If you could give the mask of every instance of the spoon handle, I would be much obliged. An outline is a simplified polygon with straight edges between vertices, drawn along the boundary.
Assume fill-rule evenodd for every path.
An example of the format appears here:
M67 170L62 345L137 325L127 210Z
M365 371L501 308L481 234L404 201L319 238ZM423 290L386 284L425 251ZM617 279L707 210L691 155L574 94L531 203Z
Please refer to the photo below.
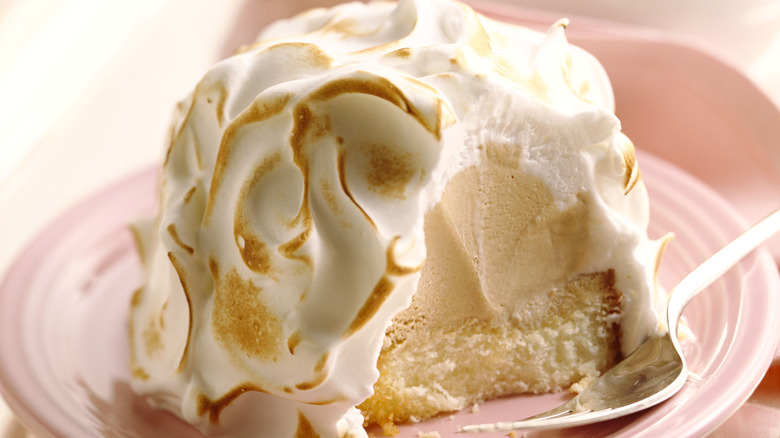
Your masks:
M670 294L667 313L670 328L676 332L676 327L672 326L678 320L684 308L693 297L723 275L744 257L780 230L780 209L778 209L721 249L691 272L681 281L677 285Z

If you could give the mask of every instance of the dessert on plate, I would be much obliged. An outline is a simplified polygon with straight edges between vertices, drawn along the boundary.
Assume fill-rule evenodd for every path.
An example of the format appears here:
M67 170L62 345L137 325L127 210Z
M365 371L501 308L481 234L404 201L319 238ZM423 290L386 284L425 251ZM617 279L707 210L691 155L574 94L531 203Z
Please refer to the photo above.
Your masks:
M566 43L564 19L543 33L492 20L453 0L403 0L392 2L351 3L312 11L269 25L256 42L214 66L176 110L161 176L158 216L134 225L145 270L145 282L132 299L130 325L133 389L156 406L172 411L209 435L243 437L366 436L364 425L378 424L391 435L397 423L420 420L508 394L581 388L660 327L657 312L663 297L653 282L663 243L647 239L648 201L631 142L621 133L608 77L593 56Z

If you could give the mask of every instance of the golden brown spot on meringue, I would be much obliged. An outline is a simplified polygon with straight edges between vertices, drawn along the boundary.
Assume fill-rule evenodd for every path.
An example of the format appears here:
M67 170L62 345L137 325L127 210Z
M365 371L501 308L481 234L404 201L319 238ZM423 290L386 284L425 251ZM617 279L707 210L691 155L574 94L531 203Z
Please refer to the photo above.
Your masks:
M322 134L326 131L324 127L317 128L317 122L309 106L302 102L293 109L293 120L294 124L290 139L290 143L293 153L293 161L300 170L303 178L303 196L301 206L297 215L291 225L293 225L303 222L307 227L311 219L311 215L309 207L309 184L310 172L308 159L304 152L304 146L307 139L311 141L313 139L308 137L311 133L316 132Z
M162 341L160 330L155 324L154 319L150 319L146 328L140 333L143 340L143 344L146 356L153 356L164 348L164 345ZM134 349L131 349L131 364L135 364L135 358ZM131 333L133 332L132 319L131 317L130 327ZM160 314L160 319L163 317ZM136 295L134 294L134 300Z
M470 58L477 57L490 60L492 64L492 70L498 75L508 80L544 101L550 102L549 88L537 72L528 77L521 75L517 70L512 60L502 56L493 49L492 44L493 38L484 27L479 15L463 4L464 15L470 21L467 27L471 32L467 35L466 44L468 50L460 51L450 60L451 64L464 66L470 64Z
M338 203L338 199L336 194L336 190L329 178L322 178L319 185L320 189L320 194L327 204L333 216L340 219L340 224L342 228L351 228L352 224L346 220L342 206Z
M270 98L256 100L253 105L248 108L229 124L222 137L215 165L213 177L205 210L203 221L205 225L209 224L217 194L220 188L227 168L228 168L236 135L238 131L247 125L264 121L281 113L290 99L292 95L283 95ZM275 141L273 138L267 141Z
M266 245L253 231L247 210L253 206L249 199L252 188L256 186L262 178L275 168L281 160L281 154L278 150L263 159L259 166L255 168L251 177L245 181L241 188L236 206L234 218L234 239L244 262L254 272L269 275L272 270L271 255Z
M288 349L291 354L294 354L294 351L296 347L300 344L301 340L301 336L299 331L295 331L288 339Z
M365 218L375 230L377 227L371 218L359 204L355 199L347 185L346 178L346 171L345 167L346 159L344 150L340 149L338 152L337 161L337 170L342 191L344 192L351 201L361 212Z
M172 252L168 252L168 257L178 276L186 299L188 310L188 327L187 338L182 356L177 370L182 370L185 364L188 353L192 332L193 324L193 312L189 289L186 280L186 274L183 266L181 262Z
M372 95L388 101L413 117L427 130L436 136L437 140L441 140L441 131L440 114L437 113L435 121L428 121L422 112L409 101L400 89L389 80L383 77L367 75L363 77L352 77L336 79L326 84L311 94L311 100L322 101L329 100L347 93L356 93Z
M139 366L135 366L131 368L131 373L133 378L141 380L147 380L151 377L150 376L146 370Z
M303 188L302 201L298 213L289 226L291 227L302 224L305 229L294 238L278 247L279 251L287 258L301 260L311 267L311 262L308 256L296 253L305 244L312 231L313 225L309 202L310 170L308 157L304 150L306 144L330 133L331 129L329 119L325 117L316 117L308 104L304 100L293 109L293 129L290 136L290 144L293 154L293 161L300 171L303 178Z
M172 124L170 133L169 134L170 140L169 145L164 162L164 167L168 164L170 157L175 146L178 142L185 128L187 127L195 105L195 101L194 96L188 100L189 105L180 125ZM178 114L184 113L183 108L184 110L185 101L178 103L176 107Z
M297 104L293 111L293 117L294 125L291 134L290 143L294 153L294 162L302 169L308 170L308 161L303 153L305 145L330 134L332 130L329 117L327 115L319 115L314 113L307 99Z
M197 169L199 170L203 170L203 166L201 153L200 150L200 146L198 142L198 138L194 135L191 140L193 147L193 152L195 157Z
M396 57L404 59L408 59L412 56L413 52L412 49L408 48L401 48L390 52L385 56L392 57Z
M167 308L169 304L169 300L167 299L166 299L161 309L158 323L161 329L165 329L165 320L164 316Z
M330 100L347 93L367 94L386 100L412 116L430 132L440 139L442 103L438 101L434 121L429 121L406 97L399 88L385 78L366 74L361 77L353 77L337 79L327 83L312 93L293 109L293 129L289 139L293 154L293 161L300 170L304 180L303 198L300 209L292 225L303 223L307 228L311 227L311 215L309 204L310 168L307 155L303 149L315 140L331 133L330 119L326 116L318 116L312 109L313 103ZM403 178L409 179L408 165L409 157L403 157L396 154L389 160L379 153L368 155L379 173L373 172L367 176L374 182L373 188L386 194L402 194L405 184ZM339 174L342 187L355 205L359 207L347 189L344 171L344 153L339 150ZM308 237L308 232L300 236ZM344 139L338 140L342 145Z
M324 382L328 375L325 369L329 355L326 351L318 361L314 368L314 372L315 376L313 380L295 385L296 388L300 390L309 390L314 388L320 385Z
M397 47L402 39L401 39L374 46L371 46L351 53L351 55L361 55L382 54L387 53L391 51L396 47ZM415 16L414 21L408 24L407 30L407 35L411 35L414 31L417 26L419 17ZM377 28L377 32L378 30L381 28ZM370 33L364 33L367 35Z
M207 73L196 86L192 95L193 105L199 99L211 105L216 101L216 110L215 114L220 127L222 126L223 110L228 93L224 82L220 80L214 80L212 76ZM193 107L191 106L185 118L185 125L191 114ZM216 99L213 96L216 95Z
M164 346L161 337L159 329L158 329L151 320L149 326L143 331L142 336L144 340L145 349L148 356L152 356L156 353L163 349Z
M391 275L398 276L410 274L420 271L423 265L411 267L402 266L396 263L394 255L396 245L400 239L400 236L395 236L388 248L386 254L386 274Z
M352 335L367 323L376 313L389 296L394 289L395 285L387 276L383 276L377 283L372 291L371 295L367 299L346 331L344 337L346 338Z
M456 51L455 55L449 59L452 65L467 66L471 63L471 59L475 57L489 59L493 59L493 50L491 44L491 37L487 32L477 14L466 5L460 5L462 10L462 16L465 22L463 28L468 30L469 32L465 37L463 48Z
M416 78L409 76L403 76L399 79L414 85L416 87L424 89L432 94L436 94L440 91L437 88L432 86L425 82L423 82ZM442 101L437 101L437 104L442 105ZM445 72L441 74L452 74L448 72Z
M289 241L279 246L278 245L278 250L283 256L287 258L301 261L310 266L312 266L309 256L304 254L298 254L298 250L305 244L312 230L311 225L309 225L305 230Z
M539 72L535 72L528 78L522 82L525 86L528 91L532 93L536 96L543 100L547 101L551 101L550 94L550 90L549 86Z
M210 77L206 76L197 84L190 100L188 109L177 129L174 124L171 126L170 139L170 144L165 158L164 165L168 164L173 149L178 142L183 132L188 126L198 99L205 99L207 103L212 104L212 99L207 95L213 93L218 93L216 114L217 120L221 128L223 120L224 105L227 98L227 91L223 83L210 81ZM202 170L203 168L199 145L195 136L191 136L191 141L198 169ZM177 104L177 112L182 113L182 103Z
M271 309L267 307L263 301L262 288L258 287L250 280L243 280L234 267L229 273L215 279L215 287L214 306L212 312L212 326L217 340L231 351L240 352L251 358L264 361L277 360L279 353L279 347L282 341L282 324Z
M346 18L334 17L318 30L323 33L333 33L340 34L344 37L367 36L376 33L380 27L370 31L360 31L360 21L354 18Z
M224 116L225 114L224 109L227 99L228 93L225 87L224 83L220 82L218 85L218 90L219 96L217 101L216 110L217 118L219 127L221 128L224 122Z
M184 198L184 203L186 204L190 202L197 189L197 186L192 186L185 195Z
M217 261L212 257L210 257L208 263L208 267L211 275L213 279L217 279L219 276L219 267Z
M368 158L368 168L366 172L366 180L370 191L389 197L403 199L406 187L417 173L418 169L414 155L408 152L403 152L382 144L368 144L361 147Z
M249 383L243 383L225 394L216 400L212 400L203 394L199 394L197 401L197 406L196 411L199 417L208 414L209 422L213 424L219 424L219 418L223 410L241 395L247 392L254 392L267 393L265 390Z
M143 293L143 288L138 288L133 294L131 298L131 308L133 308L139 305L141 300L141 296Z
M297 152L296 157L299 159L303 158L298 156L302 152L303 146L303 142L312 124L314 117L310 107L305 102L301 102L293 109L293 121L294 125L291 134L290 142L295 152Z
M263 56L273 51L284 50L290 50L287 57L293 59L297 62L305 63L304 69L309 70L312 68L318 68L324 70L332 67L333 59L317 45L311 43L299 42L286 42L273 45L257 52L256 56ZM249 51L254 50L266 44L266 41L259 41L248 45L245 45L236 50L236 54L245 53Z
M348 93L358 93L372 95L388 101L406 112L411 112L410 103L403 93L391 82L385 78L377 76L368 76L361 78L350 77L337 79L327 83L311 94L311 100L323 101L330 100L341 95Z
M493 60L493 68L494 72L501 76L540 100L547 102L551 101L549 85L545 81L541 74L537 71L533 72L530 76L523 76L516 70L512 62L502 57L495 57Z
M582 100L589 103L593 103L591 99L587 98L590 92L590 84L586 81L582 81L576 93L577 96Z
M170 157L177 141L181 131L181 127L178 131L173 124L169 129L168 137L169 137L168 145L163 162L163 168L166 168L170 160Z
M298 59L302 59L310 66L319 68L324 70L330 68L333 63L333 58L331 57L317 45L315 44L300 42L290 42L288 43L279 44L269 48L268 51L275 50L282 48L293 48L303 53L297 56Z
M623 151L624 171L624 193L628 194L641 179L641 173L636 161L635 151L632 145L629 143Z
M333 186L328 178L322 178L319 183L321 194L323 198L327 203L329 208L335 215L339 215L343 213L341 207L338 203Z
M520 74L511 60L495 54L483 47L480 51L483 51L482 57L489 59L492 64L492 69L495 74L511 82L516 86L545 102L551 102L549 87L540 74L535 72L529 76L525 76ZM465 66L469 64L470 55L464 51L460 51L449 60L452 65ZM484 79L488 76L484 73L476 73L475 77L479 79Z
M592 100L588 99L587 97L590 90L590 84L584 80L579 83L575 83L573 77L572 73L574 69L572 55L567 53L564 63L561 68L563 77L569 89L576 97L584 102L593 103Z
M215 113L219 127L222 127L224 120L224 109L228 96L228 91L224 82L220 80L216 81L207 76L197 84L194 93L194 97L204 99L210 105L214 104L215 99L211 96L216 95L216 102Z
M138 253L139 258L142 264L145 264L147 259L146 250L144 243L145 240L142 236L142 230L138 227L132 224L129 228L133 239L134 245ZM134 301L140 289L132 296Z
M256 238L241 235L237 235L236 239L243 260L247 267L255 272L268 275L272 271L271 255L265 243ZM243 245L238 243L243 238Z
M135 379L144 380L148 380L150 377L148 373L141 367L137 363L136 351L138 347L136 346L135 335L134 318L128 318L128 331L131 335L130 340L129 359L131 374ZM140 288L133 293L131 300L131 309L139 305L141 301L141 295L144 289Z
M194 253L194 248L188 245L183 242L178 234L175 224L171 223L166 229L173 240L179 247L183 249L190 254Z
M466 28L472 31L467 36L466 42L473 52L479 56L487 58L491 57L493 52L491 45L491 38L478 16L474 11L465 5L460 5L464 12L463 17L470 21Z
M329 355L326 351L317 363L314 368L315 373L319 373L323 371L325 368Z
M300 410L298 413L298 424L297 429L295 434L295 438L320 438L320 435L316 433L313 427L309 421Z
M189 303L189 296L190 294L188 285L186 279L186 275L184 267L181 262L172 252L168 252L167 254L170 261L176 272L179 279L184 292L187 296Z

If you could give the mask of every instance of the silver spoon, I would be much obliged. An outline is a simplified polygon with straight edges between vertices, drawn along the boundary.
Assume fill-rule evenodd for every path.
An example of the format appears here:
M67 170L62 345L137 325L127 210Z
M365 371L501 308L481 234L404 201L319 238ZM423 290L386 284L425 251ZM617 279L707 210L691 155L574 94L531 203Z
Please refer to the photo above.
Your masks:
M684 308L693 297L725 273L745 256L780 230L780 210L777 210L720 250L685 277L670 293L667 309L668 330L666 334L649 338L622 361L602 375L580 394L557 408L522 420L465 426L458 432L492 432L519 429L527 430L572 427L621 417L653 406L669 398L681 389L687 378L688 370L677 335L677 328Z

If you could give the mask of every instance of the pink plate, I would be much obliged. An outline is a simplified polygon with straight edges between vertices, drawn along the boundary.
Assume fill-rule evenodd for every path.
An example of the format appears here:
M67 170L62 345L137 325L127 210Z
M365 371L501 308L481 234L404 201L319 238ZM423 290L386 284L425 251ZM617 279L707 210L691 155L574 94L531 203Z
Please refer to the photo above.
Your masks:
M25 424L40 436L70 437L111 436L134 437L165 436L185 437L201 435L169 413L153 410L129 389L127 319L130 298L141 282L141 273L127 221L152 213L155 203L155 173L149 170L125 180L86 201L55 222L22 254L0 287L0 358L0 387L9 404ZM715 428L745 401L767 370L780 336L780 281L773 259L764 251L745 260L691 303L685 314L699 341L686 351L694 374L680 394L656 408L625 418L588 427L531 434L535 436L658 436L671 431L700 435ZM639 157L653 202L651 232L655 237L670 230L678 236L667 252L660 276L664 285L674 285L685 273L744 228L743 222L728 204L701 183L671 165L646 153ZM520 418L559 404L566 394L512 397L491 402L457 414L402 427L402 436L417 436L417 431L437 431L447 437L461 424Z

